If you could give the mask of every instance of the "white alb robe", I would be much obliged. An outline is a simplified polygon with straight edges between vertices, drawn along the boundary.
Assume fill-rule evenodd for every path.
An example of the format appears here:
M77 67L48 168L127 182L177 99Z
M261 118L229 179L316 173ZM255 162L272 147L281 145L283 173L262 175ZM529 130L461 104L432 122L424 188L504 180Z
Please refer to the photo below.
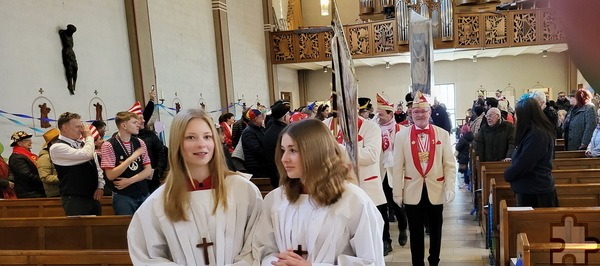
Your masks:
M277 254L289 249L296 250L300 244L303 250L308 252L306 259L314 265L384 265L382 236L383 228L383 221L381 216L373 202L363 190L354 184L346 183L345 191L340 199L332 205L324 207L319 207L305 194L301 195L296 203L289 202L281 187L274 190L265 197L262 214L256 229L252 246L255 259L260 259L260 265L270 266L272 261L277 261Z
M191 203L187 213L188 221L171 222L165 214L163 202L164 185L157 189L142 205L134 215L128 230L128 243L130 256L134 265L253 265L253 259L251 251L251 242L253 238L254 226L259 218L262 207L262 197L257 187L248 180L238 175L231 175L224 180L227 189L228 207L226 211L220 205L215 214L212 214L213 202L212 190L202 190L189 192ZM209 263L204 263L204 249L195 246L202 242L202 237L215 245L208 247Z

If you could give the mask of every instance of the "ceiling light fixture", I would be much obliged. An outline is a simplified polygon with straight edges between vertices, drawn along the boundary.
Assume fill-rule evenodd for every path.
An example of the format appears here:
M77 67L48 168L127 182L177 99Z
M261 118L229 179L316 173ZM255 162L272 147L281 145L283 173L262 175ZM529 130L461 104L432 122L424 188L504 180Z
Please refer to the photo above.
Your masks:
M329 10L330 0L320 0L321 10L321 16L329 16Z
M547 58L548 54L547 56L547 50L543 50L542 55L543 58Z
M391 66L389 62L386 62L385 66L387 70L388 69L391 67Z
M323 72L326 73L328 72L328 67L327 66L323 66Z
M473 55L472 59L474 63L476 63L478 59L477 56L478 55Z

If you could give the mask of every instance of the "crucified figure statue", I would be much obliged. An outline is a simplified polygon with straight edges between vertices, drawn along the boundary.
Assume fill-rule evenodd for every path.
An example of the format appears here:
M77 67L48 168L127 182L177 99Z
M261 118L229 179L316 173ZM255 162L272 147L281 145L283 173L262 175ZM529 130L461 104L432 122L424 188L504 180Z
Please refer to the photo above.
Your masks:
M73 33L77 30L75 26L70 23L65 30L61 29L58 32L60 36L62 45L63 46L62 53L63 64L65 68L65 72L68 85L68 89L71 95L74 95L75 87L77 76L78 67L76 58L75 54L73 50Z

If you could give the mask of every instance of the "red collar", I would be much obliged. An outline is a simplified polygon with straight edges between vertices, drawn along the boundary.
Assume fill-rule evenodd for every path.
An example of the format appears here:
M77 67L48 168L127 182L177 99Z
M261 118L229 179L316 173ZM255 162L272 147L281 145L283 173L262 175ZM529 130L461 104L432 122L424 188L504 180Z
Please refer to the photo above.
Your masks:
M212 189L212 179L209 175L209 177L205 178L202 183L201 183L194 179L192 179L192 183L194 184L189 184L188 187L188 191L208 190Z

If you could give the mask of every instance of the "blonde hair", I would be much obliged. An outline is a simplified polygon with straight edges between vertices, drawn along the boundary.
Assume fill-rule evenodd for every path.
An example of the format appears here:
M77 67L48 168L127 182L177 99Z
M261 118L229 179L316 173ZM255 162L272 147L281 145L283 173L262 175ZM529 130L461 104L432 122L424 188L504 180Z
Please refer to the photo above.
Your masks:
M166 179L163 200L166 216L173 222L188 220L185 210L189 207L190 201L188 190L191 180L190 174L181 152L187 126L193 119L201 119L208 124L212 132L214 144L214 151L212 159L208 163L213 189L213 198L215 203L212 212L215 213L219 205L227 210L227 194L224 182L227 175L234 173L228 170L225 160L224 152L220 143L217 131L215 127L212 119L206 112L201 109L186 109L180 111L173 119L170 130L168 159L170 167L169 173Z
M321 206L325 206L333 204L339 200L345 190L345 182L351 180L353 174L350 170L348 161L344 159L341 149L324 123L316 119L306 119L287 126L281 133L278 141L275 158L277 167L280 175L280 183L284 190L289 201L293 202L297 201L302 191L302 184L300 179L293 179L288 177L281 161L283 154L281 147L281 136L286 134L295 141L296 147L302 158L302 165L303 177L301 177L305 190L316 203Z

